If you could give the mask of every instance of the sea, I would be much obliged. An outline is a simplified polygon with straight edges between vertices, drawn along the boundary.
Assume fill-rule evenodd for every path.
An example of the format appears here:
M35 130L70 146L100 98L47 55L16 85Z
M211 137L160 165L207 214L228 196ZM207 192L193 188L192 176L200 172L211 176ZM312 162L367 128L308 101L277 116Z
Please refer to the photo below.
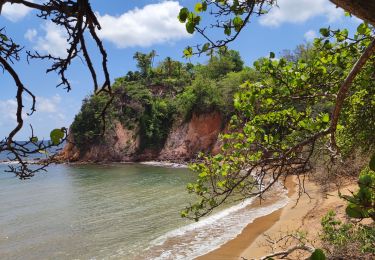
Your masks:
M197 222L181 218L179 213L194 198L186 192L186 184L195 180L195 174L188 169L174 165L122 163L82 165L59 164L50 166L47 172L40 172L28 180L20 180L11 173L6 172L10 163L3 154L0 159L0 259L154 259L193 259L214 250L235 237L250 223L257 218L271 213L285 206L289 202L285 191L280 187L277 191L277 197L271 205L263 207L253 207L256 198L251 198L226 207Z

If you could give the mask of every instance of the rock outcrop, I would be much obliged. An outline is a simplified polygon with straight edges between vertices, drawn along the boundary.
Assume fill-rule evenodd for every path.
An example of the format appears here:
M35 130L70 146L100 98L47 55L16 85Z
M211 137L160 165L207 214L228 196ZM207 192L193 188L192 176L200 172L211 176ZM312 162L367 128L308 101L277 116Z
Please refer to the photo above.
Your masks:
M221 115L217 112L215 113L204 114L198 115L194 114L190 121L181 124L175 125L167 139L165 144L158 157L161 160L172 160L175 158L188 160L187 159L193 158L200 152L211 152L218 138L219 133L221 132L223 123Z
M99 144L88 145L82 152L74 145L73 135L70 134L68 142L62 151L59 155L59 160L71 162L73 161L86 162L101 162L159 160L177 161L188 160L195 158L199 152L205 152L216 153L219 149L218 141L218 136L223 129L224 122L220 113L216 112L202 114L193 114L190 120L184 122L180 121L175 123L172 127L163 147L157 150L153 149L140 149L140 138L138 133L138 129L127 129L121 123L116 122L114 128L107 133L103 141Z

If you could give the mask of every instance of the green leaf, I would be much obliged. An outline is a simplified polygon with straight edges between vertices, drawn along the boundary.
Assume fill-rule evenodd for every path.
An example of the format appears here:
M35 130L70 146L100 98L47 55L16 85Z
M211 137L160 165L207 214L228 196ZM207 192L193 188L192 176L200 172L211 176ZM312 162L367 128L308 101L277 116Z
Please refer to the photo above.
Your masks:
M203 2L202 5L202 11L206 11L207 9L207 2Z
M347 39L348 35L348 30L346 29L343 30L337 33L336 34L335 36L338 42L341 42Z
M189 22L186 23L186 29L188 33L193 34L195 30L194 23L193 23L189 21Z
M209 48L210 47L210 43L205 43L202 48L202 52L206 52Z
M224 33L228 36L232 35L231 34L231 30L230 26L226 25L224 25Z
M9 40L6 35L0 34L1 39L5 42Z
M194 10L198 13L202 12L203 10L203 4L199 2L195 5L195 6Z
M179 13L178 18L180 22L184 23L186 20L189 14L189 10L186 8L182 8Z
M359 177L358 184L360 187L360 188L364 188L369 187L371 186L372 180L371 175L367 174L363 175L362 175Z
M322 120L324 123L328 123L330 119L329 116L329 114L324 114L322 118Z
M310 258L310 260L326 260L326 257L323 251L324 250L319 249L315 249L315 250L312 254Z
M306 81L307 80L307 76L305 75L301 75L301 79L302 81Z
M38 137L34 137L36 136L32 137L31 136L30 141L33 143L37 143L38 141Z
M50 138L52 142L54 145L58 145L61 141L64 138L65 134L63 130L64 129L55 129L50 132Z
M184 218L188 216L188 212L185 210L183 211L181 211L180 214L182 218Z
M330 30L327 28L321 28L320 31L321 35L325 37L328 37L330 34Z
M241 28L243 24L243 21L241 17L240 16L236 16L233 20L233 25L236 31L238 32Z
M354 218L361 218L365 217L362 210L357 206L353 204L349 204L346 209L346 213L349 217Z
M357 32L360 34L365 34L366 32L367 27L365 23L361 23L357 28Z
M275 53L274 52L270 52L270 56L269 54L270 59L276 58L275 57Z
M371 158L369 165L369 168L373 171L375 171L375 153L374 153Z
M192 56L193 52L192 48L191 47L187 47L183 52L185 58L190 58Z

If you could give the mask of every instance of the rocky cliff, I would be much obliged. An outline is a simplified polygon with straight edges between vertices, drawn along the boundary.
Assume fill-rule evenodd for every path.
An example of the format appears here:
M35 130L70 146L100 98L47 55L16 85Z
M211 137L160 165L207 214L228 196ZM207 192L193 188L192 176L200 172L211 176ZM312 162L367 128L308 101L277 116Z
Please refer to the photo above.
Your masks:
M158 149L141 149L139 132L137 128L131 130L117 121L112 130L109 129L102 142L90 145L83 151L79 150L74 144L73 135L70 134L69 140L59 156L59 160L74 162L91 162L140 161L151 160L184 161L190 160L195 158L199 152L217 153L219 150L218 135L223 129L224 122L220 113L216 112L211 113L193 114L190 120L184 121L176 121L172 127L167 137L163 147Z

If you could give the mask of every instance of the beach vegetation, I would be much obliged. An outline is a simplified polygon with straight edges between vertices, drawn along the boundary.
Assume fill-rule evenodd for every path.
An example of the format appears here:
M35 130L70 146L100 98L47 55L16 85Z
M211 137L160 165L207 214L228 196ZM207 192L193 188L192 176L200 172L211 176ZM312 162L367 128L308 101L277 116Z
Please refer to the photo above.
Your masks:
M114 94L113 100L109 103L110 96L94 94L84 99L81 110L76 116L71 128L76 146L82 151L94 143L105 142L105 137L114 127L116 122L122 123L124 127L136 130L140 137L141 149L158 149L162 148L174 122L188 121L195 114L218 112L224 119L229 120L234 111L233 98L235 94L239 89L240 84L249 79L256 79L262 77L255 69L243 66L243 62L238 52L229 50L225 53L221 52L212 54L204 64L181 63L168 57L155 65L153 60L156 55L155 50L147 54L137 52L134 56L139 70L127 72L124 77L116 79L112 87ZM102 112L105 106L107 106L104 121Z
M322 232L321 237L323 244L322 248L323 248L329 258L340 259L370 259L375 253L374 240L375 242L375 230L374 223L368 225L357 222L338 219L334 211L329 211L322 219L321 223L322 227Z
M327 27L321 30L321 37L314 40L313 44L303 47L299 46L292 54L276 59L272 52L268 58L262 58L254 63L254 70L261 75L262 79L245 81L234 95L234 113L229 124L229 131L221 136L223 147L220 155L208 155L201 157L202 161L190 167L197 173L197 181L189 191L199 196L199 200L185 209L184 215L196 220L209 213L218 206L240 196L244 198L260 195L284 176L305 174L314 170L314 164L327 162L327 166L341 163L348 156L355 151L366 153L373 151L373 138L374 133L372 125L375 118L373 96L374 82L373 77L375 44L373 40L374 27L362 22L353 36L349 36L347 30L333 30ZM369 62L359 62L364 55ZM361 63L361 69L352 69ZM348 75L350 75L350 87L348 83ZM264 189L254 189L260 186Z

